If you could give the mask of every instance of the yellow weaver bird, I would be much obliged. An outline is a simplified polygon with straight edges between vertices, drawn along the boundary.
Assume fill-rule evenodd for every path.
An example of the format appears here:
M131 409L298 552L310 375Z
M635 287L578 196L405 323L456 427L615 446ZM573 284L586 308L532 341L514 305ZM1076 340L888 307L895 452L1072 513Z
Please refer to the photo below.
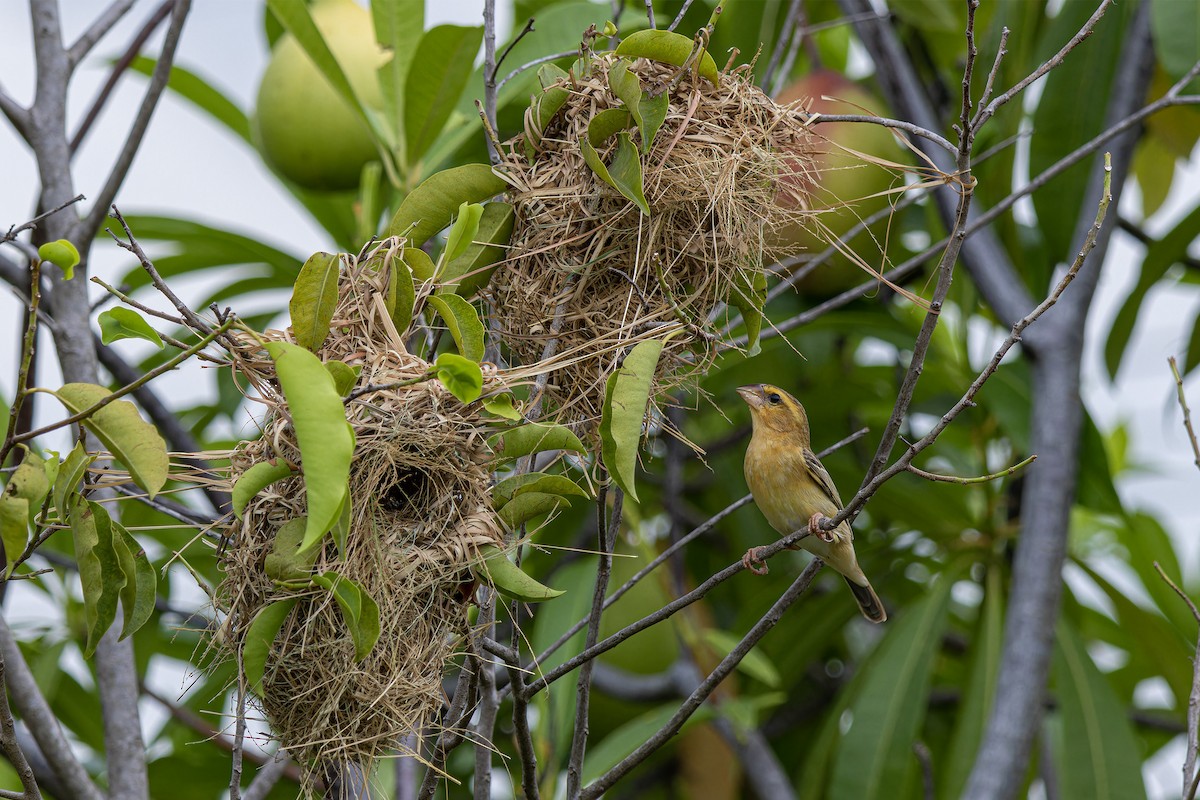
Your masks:
M737 391L750 407L753 431L744 462L745 478L758 507L775 530L785 535L807 526L811 535L801 540L792 549L805 549L817 556L844 577L865 617L875 623L884 622L887 616L882 604L858 564L853 547L853 532L846 521L829 531L820 529L820 522L839 513L843 506L833 481L811 448L809 422L804 407L788 393L772 385L741 386ZM754 567L759 548L751 548L743 558L743 563L756 574L764 574L767 569Z

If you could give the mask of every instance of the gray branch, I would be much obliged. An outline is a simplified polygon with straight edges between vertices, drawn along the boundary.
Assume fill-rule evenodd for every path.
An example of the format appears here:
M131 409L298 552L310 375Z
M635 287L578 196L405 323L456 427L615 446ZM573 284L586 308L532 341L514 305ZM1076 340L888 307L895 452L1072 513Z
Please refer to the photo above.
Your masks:
M137 0L114 0L96 19L68 50L67 55L69 66L74 69L93 48L132 7Z

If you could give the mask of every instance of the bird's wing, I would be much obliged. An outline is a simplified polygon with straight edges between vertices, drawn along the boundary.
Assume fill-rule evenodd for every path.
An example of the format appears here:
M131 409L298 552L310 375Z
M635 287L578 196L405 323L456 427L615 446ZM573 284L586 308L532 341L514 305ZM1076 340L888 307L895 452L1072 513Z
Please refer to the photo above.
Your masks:
M832 500L839 510L844 507L832 478L812 451L805 449L803 454L805 466L814 480L828 498Z

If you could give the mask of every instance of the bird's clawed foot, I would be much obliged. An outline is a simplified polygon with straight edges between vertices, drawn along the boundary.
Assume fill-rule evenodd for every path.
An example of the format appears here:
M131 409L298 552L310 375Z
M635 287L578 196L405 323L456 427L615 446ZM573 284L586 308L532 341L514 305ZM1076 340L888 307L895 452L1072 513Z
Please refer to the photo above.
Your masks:
M768 568L764 560L760 557L759 553L764 548L752 547L742 556L742 563L744 567L753 573L760 576L768 574Z
M810 518L809 523L809 530L810 534L826 542L832 543L835 539L834 531L828 531L824 530L820 527L822 522L829 519L818 512L813 514Z

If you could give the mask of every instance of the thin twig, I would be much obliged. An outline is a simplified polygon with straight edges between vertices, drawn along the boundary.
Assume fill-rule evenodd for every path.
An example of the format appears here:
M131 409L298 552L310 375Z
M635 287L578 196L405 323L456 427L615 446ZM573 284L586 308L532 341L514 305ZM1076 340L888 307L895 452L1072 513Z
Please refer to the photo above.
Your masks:
M107 230L119 247L133 254L147 273L156 290L169 300L189 326L199 333L206 333L212 330L211 326L187 306L166 283L135 238L125 219L114 204L111 215L119 222L127 237L127 241L123 241L109 230Z
M23 793L13 793L13 796L22 800L41 800L41 794L32 769L17 740L14 720L5 689L5 661L2 653L0 653L0 750L17 774L23 788Z
M684 0L684 1L678 13L667 29L674 32L679 25L694 1L695 0Z
M83 194L79 194L74 197L60 204L48 211L42 212L28 221L18 226L14 226L10 227L7 233L0 239L0 243L6 243L14 240L17 235L26 230L36 229L39 222L69 207L86 199Z
M543 56L524 63L513 70L497 83L497 90L502 89L510 80L514 79L519 75L528 70L546 63L576 55L577 51L572 50Z
M1193 463L1200 469L1200 444L1197 440L1197 436L1191 420L1189 407L1185 396L1182 377L1179 371L1175 357L1171 356L1168 360L1177 388L1177 399L1183 414L1183 421L1195 458Z
M5 445L0 451L0 465L4 464L10 449L9 442L13 441L16 435L22 408L26 399L30 374L33 362L38 323L38 313L41 297L40 277L41 271L41 260L31 262L29 287L30 299L26 315L27 322L23 337L21 351L21 359L9 415L9 420L6 430Z
M1193 677L1187 712L1187 737L1186 754L1183 769L1183 800L1194 800L1200 780L1200 772L1196 769L1198 754L1200 747L1200 638L1198 638L1193 663ZM1200 624L1200 610L1184 590L1170 578L1157 561L1152 564L1164 582L1185 602L1198 624Z
M790 0L790 2L783 26L776 41L770 58L761 78L759 86L764 91L770 91L774 81L774 77L782 59L783 54L792 36L792 32L798 26L803 7L803 0ZM771 94L777 94L776 90Z
M493 132L497 127L497 101L498 91L496 76L498 65L496 53L496 34L495 0L484 0L483 18L484 22L484 92L483 109L486 122ZM500 155L492 136L486 136L485 140L492 165L500 162Z
M530 17L522 29L505 48L497 59L496 64L490 73L493 82L497 72L511 51L525 36L534 31L535 18Z
M917 468L911 464L907 465L906 470L918 476L931 481L951 483L963 485L971 485L984 483L999 479L1013 474L1037 459L1037 455L1032 455L1022 461L1004 470L990 474L969 478L933 473Z
M79 37L71 46L67 52L67 61L72 71L82 61L91 50L133 6L136 0L114 0L93 22Z
M944 137L933 131L907 121L862 114L813 114L804 116L810 125L814 125L826 122L833 123L839 122L872 124L904 131L928 140L950 153L958 154L959 148Z

